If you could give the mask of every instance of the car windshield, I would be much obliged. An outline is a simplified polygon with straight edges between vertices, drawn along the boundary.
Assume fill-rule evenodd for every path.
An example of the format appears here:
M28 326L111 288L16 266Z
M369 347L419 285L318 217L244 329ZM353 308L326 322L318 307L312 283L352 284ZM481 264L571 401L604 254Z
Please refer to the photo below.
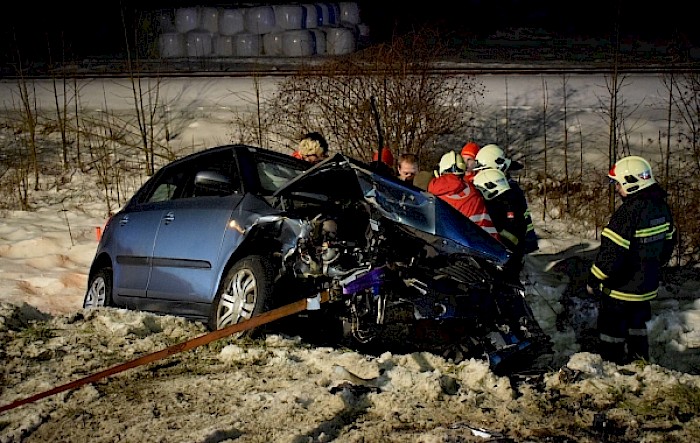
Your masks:
M294 163L286 164L281 163L277 160L273 162L260 159L257 163L257 169L260 180L260 184L265 194L271 194L278 190L283 185L293 178L302 173L305 169Z

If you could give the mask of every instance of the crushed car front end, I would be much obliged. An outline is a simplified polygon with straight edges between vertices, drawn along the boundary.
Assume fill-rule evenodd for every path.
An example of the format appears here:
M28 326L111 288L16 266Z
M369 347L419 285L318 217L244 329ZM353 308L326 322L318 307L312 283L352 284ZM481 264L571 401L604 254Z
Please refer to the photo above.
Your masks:
M524 297L524 289L517 276L507 276L503 268L511 256L505 247L450 206L428 193L399 181L376 173L362 163L339 154L315 166L274 193L275 205L280 211L278 218L270 217L281 245L279 279L287 290L293 286L307 294L328 289L332 299L320 315L340 321L343 334L360 344L399 342L406 348L426 349L461 358L486 358L494 369L505 369L537 356L548 348L549 339L540 328Z

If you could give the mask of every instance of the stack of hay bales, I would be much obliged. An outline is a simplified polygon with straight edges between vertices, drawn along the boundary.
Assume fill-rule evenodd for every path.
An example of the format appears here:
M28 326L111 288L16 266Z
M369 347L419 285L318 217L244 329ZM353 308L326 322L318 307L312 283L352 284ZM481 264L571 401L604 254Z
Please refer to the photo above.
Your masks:
M192 6L158 11L158 19L160 27L159 44L160 56L164 58L204 57L304 57L347 54L356 51L358 39L367 39L370 29L361 21L359 8L356 2L335 3L294 3L274 5L259 5L233 8Z

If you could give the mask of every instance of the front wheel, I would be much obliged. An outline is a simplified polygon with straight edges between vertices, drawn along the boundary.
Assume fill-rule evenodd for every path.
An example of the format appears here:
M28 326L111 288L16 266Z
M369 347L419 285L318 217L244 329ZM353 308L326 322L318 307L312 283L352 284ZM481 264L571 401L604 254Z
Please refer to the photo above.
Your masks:
M111 306L112 304L112 268L102 268L93 274L88 284L88 288L83 303L83 308L93 308Z
M254 255L242 259L233 265L226 274L214 299L209 320L210 329L217 330L249 319L267 310L268 304L272 299L273 277L272 266L268 258ZM252 336L253 329L234 333L234 337Z

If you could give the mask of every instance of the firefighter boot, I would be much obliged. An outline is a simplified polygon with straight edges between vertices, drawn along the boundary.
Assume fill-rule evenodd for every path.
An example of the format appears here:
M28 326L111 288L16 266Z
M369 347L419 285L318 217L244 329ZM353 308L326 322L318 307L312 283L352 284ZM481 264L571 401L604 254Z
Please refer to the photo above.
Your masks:
M640 360L649 361L649 349L648 338L645 333L644 335L631 335L627 341L629 358L632 360Z
M607 361L615 363L619 365L626 364L627 362L626 351L624 342L612 342L601 340L599 344L599 353L602 358Z

